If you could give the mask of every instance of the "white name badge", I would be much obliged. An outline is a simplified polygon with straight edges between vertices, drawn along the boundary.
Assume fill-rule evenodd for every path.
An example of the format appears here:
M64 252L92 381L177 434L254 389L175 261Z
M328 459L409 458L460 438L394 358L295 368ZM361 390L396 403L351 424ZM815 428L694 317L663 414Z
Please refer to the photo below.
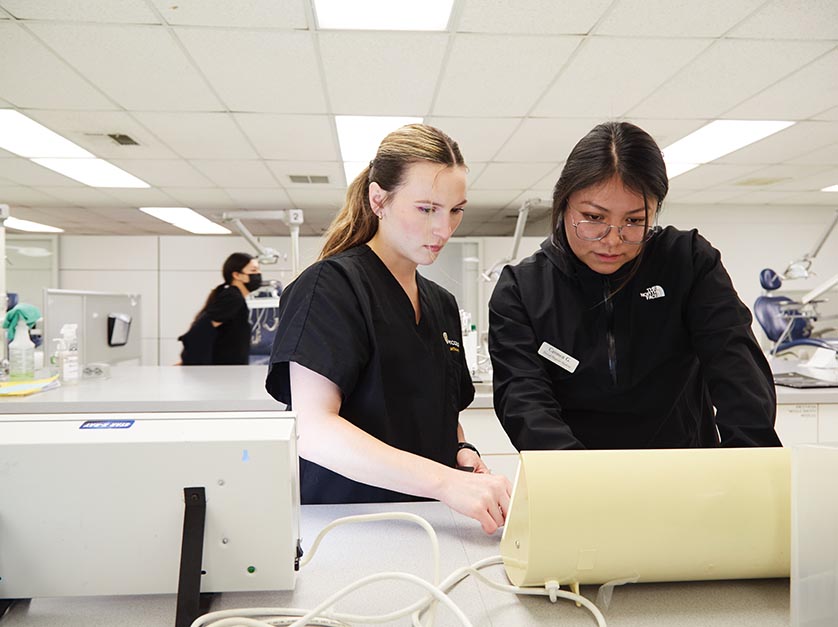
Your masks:
M571 373L573 373L579 364L578 360L546 342L543 342L538 350L538 354Z

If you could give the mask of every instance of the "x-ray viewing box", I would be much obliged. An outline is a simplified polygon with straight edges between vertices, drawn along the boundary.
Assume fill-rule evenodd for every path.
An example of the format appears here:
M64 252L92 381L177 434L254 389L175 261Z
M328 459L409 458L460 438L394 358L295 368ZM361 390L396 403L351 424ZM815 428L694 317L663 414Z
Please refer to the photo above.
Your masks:
M560 584L602 584L612 582L639 582L788 577L790 565L790 450L784 448L640 450L614 451L523 451L501 544L501 552L508 577L515 585L540 586L553 579Z
M168 414L4 415L0 426L0 599L63 596L178 593L181 544L185 533L185 488L203 488L206 504L200 582L200 592L279 590L294 588L299 532L299 490L294 417L287 412L185 412Z

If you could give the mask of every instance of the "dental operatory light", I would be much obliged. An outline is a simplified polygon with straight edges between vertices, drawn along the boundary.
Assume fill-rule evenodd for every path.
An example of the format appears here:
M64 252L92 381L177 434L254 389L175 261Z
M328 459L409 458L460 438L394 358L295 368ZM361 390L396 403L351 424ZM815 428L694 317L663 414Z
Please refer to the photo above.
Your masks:
M393 2L393 0L355 0L351 3L344 0L314 0L313 5L319 29L370 30L443 31L447 29L454 0L420 0Z
M65 231L60 228L26 220L19 219L14 217L8 217L4 222L3 226L13 229L22 231L44 233L61 233Z
M386 135L404 125L422 123L424 118L418 117L372 116L335 116L335 121L347 185L351 183L360 171L375 157L379 144Z
M139 207L141 211L158 219L169 223L176 227L190 232L196 234L231 234L230 230L211 221L202 215L189 208L183 207Z
M28 117L16 111L5 109L0 111L0 148L22 157L30 159L31 161L91 187L116 188L150 188L147 183L104 160L97 158L91 153Z
M761 140L794 124L792 121L749 120L716 120L662 149L669 179L673 178L690 170Z

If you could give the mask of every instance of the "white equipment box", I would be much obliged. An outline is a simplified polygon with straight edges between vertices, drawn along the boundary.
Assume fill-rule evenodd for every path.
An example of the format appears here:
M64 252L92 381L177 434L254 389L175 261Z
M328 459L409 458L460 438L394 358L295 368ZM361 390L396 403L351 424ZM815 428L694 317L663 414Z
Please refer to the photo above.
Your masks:
M0 424L0 599L64 596L177 593L184 524L184 488L204 487L206 503L200 592L282 590L293 589L299 539L299 490L295 422L291 412L259 412L202 412L4 416Z

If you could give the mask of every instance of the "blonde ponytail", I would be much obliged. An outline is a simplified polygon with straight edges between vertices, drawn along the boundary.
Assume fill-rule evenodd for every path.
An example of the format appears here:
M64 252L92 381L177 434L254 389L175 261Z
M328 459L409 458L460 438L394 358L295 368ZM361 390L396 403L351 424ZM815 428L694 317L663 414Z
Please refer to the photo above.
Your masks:
M465 166L464 161L457 143L442 131L434 127L422 124L410 124L402 127L387 135L380 144L375 159L352 181L347 190L344 206L333 220L325 236L326 241L320 254L321 260L370 241L378 230L378 217L374 214L369 202L369 184L375 182L387 193L394 192L403 182L406 170L412 163L427 162L450 166Z

